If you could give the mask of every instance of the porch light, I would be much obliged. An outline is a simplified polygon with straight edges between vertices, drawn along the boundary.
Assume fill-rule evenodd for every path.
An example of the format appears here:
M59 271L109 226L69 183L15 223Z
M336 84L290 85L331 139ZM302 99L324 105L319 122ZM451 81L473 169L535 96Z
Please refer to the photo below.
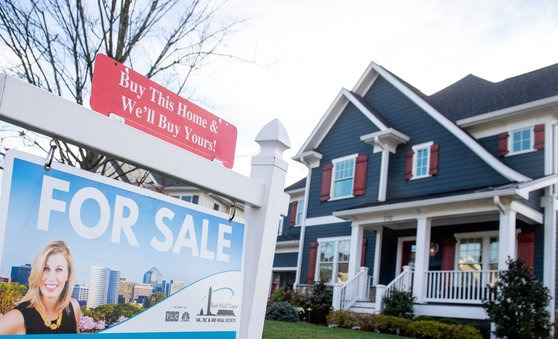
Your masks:
M432 242L430 245L430 256L433 256L437 254L439 250L439 244L435 242Z

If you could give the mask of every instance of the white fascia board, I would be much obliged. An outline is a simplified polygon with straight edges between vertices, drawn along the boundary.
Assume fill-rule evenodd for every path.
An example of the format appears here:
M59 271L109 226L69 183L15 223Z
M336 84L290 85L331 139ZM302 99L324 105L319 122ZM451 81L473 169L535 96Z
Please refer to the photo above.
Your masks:
M333 212L333 216L341 218L349 218L358 214L371 213L376 213L396 210L409 209L445 204L456 203L480 199L491 198L495 196L516 196L521 197L517 188L515 187L505 189L483 192L460 195L447 197L429 199L413 201L401 203L389 204L360 208L349 210Z
M514 106L509 107L502 109L463 119L457 121L456 124L462 128L466 128L486 123L504 118L509 118L527 111L534 109L544 108L544 107L558 104L558 96L554 96L542 99Z
M377 72L424 111L441 124L445 128L462 142L482 159L491 167L503 176L509 180L519 182L523 182L531 180L531 179L505 165L497 159L485 149L477 143L478 142L442 114L440 113L388 72L378 65L374 64L374 68Z
M279 272L292 271L296 271L297 269L297 267L273 267L272 270L274 272Z
M374 68L375 63L371 62L365 71L361 76L351 91L362 96L368 91L377 78L378 74Z
M387 130L387 126L374 115L359 99L354 96L354 94L349 91L345 89L343 89L343 93L352 104L360 111L375 125L382 131Z
M307 151L294 156L292 159L301 163L307 167L312 168L318 167L321 159L322 159L322 154L319 153L315 151Z
M519 194L527 200L530 192L546 187L556 184L558 184L558 175L555 174L547 176L525 183L522 183L516 186Z
M287 192L287 190L284 192L290 195L294 195L300 193L304 193L305 189L306 188L297 188L299 189L289 190Z
M99 113L60 97L26 82L3 74L0 78L0 119L37 132L64 140L76 145L94 149L128 163L191 183L202 190L215 193L235 201L243 202L255 207L262 207L265 186L259 182L185 150L132 127L115 121Z
M346 222L346 220L337 217L333 215L329 215L327 216L308 218L305 221L305 226L317 226L331 224Z
M298 160L305 152L310 151L316 148L323 139L329 130L333 125L337 119L348 103L347 98L343 94L343 90L342 88L326 112L322 117L306 141L297 153L292 159Z

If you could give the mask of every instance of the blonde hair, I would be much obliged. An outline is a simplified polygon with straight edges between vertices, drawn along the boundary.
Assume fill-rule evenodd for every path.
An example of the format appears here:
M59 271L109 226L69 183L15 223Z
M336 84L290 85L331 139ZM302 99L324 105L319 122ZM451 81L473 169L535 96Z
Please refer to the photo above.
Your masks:
M44 309L41 297L40 286L44 269L49 256L55 254L62 254L64 255L68 265L68 279L66 282L58 301L57 310L61 310L67 308L71 301L71 296L75 280L75 268L73 263L71 251L64 241L59 240L47 243L39 252L34 260L28 280L29 286L28 290L19 303L20 304L28 301L30 303L29 307L40 307Z

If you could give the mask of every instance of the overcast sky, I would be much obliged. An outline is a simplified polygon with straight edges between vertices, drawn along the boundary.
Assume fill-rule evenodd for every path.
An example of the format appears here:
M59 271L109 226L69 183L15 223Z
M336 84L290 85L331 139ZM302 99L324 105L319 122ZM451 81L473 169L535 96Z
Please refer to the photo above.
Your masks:
M255 63L222 60L204 68L191 100L199 103L212 112L237 126L239 134L234 170L249 175L250 159L259 149L254 139L260 129L273 118L279 118L288 131L292 148L284 153L289 160L300 148L342 87L351 89L372 60L427 94L432 94L471 73L491 81L498 81L558 62L558 1L474 1L414 1L314 0L230 0L225 9L230 18L252 18L238 27L236 32L227 39L225 47L234 54ZM306 176L306 167L291 160L287 177L287 186Z

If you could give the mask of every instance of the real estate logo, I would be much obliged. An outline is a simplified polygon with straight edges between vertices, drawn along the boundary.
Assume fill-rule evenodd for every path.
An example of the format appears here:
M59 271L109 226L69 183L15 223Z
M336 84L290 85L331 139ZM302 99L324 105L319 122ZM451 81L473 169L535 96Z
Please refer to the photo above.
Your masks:
M204 314L204 308L200 309L200 313L196 315L196 322L203 323L232 323L236 322L236 315L234 311L238 309L238 305L233 304L229 303L223 303L219 302L213 303L212 300L212 288L210 285L207 298L207 307Z

